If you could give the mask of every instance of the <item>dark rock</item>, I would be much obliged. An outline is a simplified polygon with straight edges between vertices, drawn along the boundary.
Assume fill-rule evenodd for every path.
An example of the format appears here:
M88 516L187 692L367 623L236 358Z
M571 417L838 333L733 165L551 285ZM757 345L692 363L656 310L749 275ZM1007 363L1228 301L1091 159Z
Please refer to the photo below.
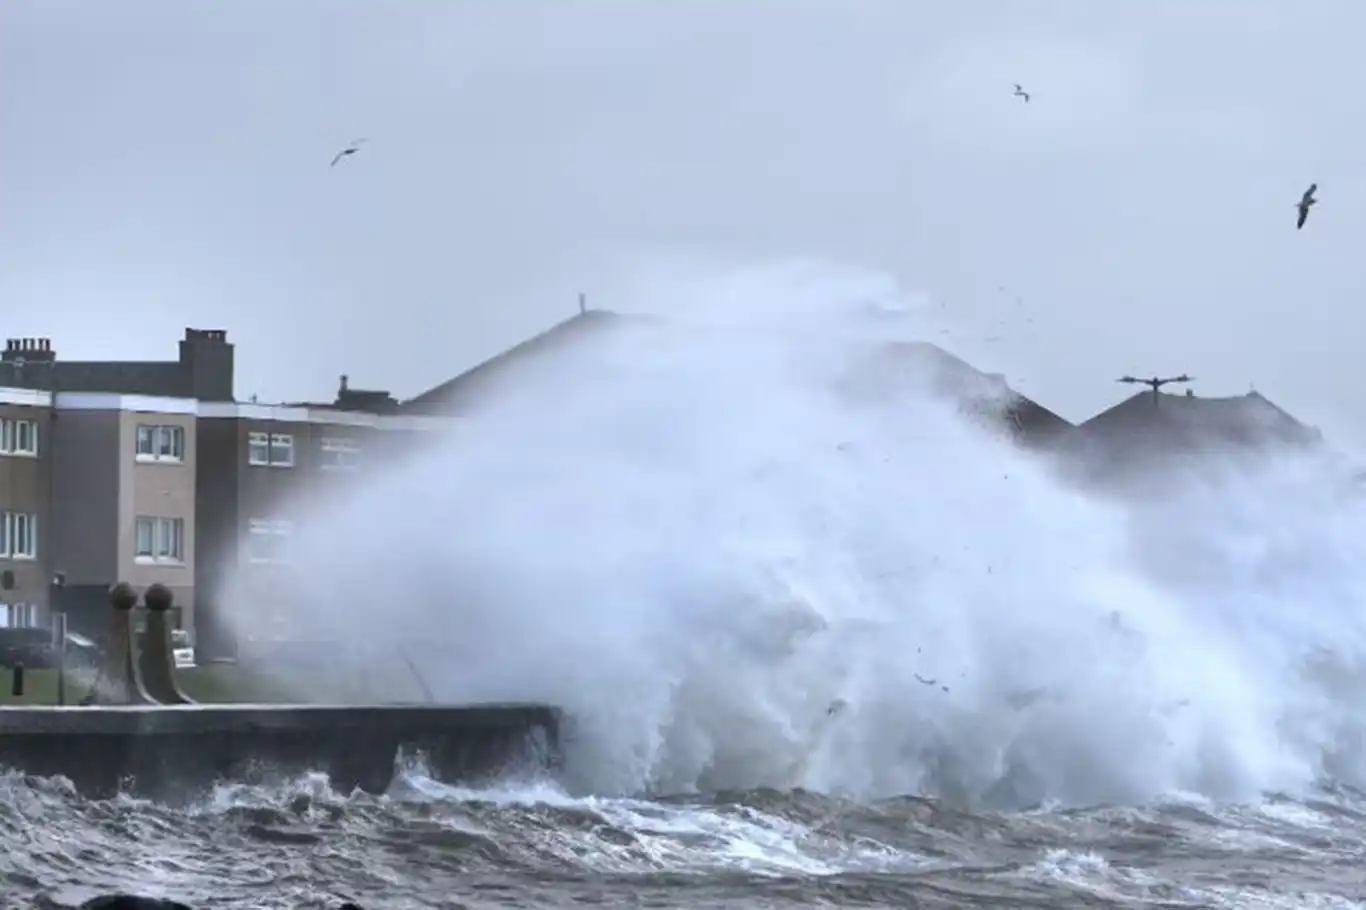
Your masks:
M99 896L86 901L80 905L80 910L192 910L188 906L175 901L122 894Z
M79 904L79 910L193 910L187 905L171 900L123 894L97 896ZM340 904L336 910L364 910L357 903L347 901ZM56 906L44 901L44 906Z

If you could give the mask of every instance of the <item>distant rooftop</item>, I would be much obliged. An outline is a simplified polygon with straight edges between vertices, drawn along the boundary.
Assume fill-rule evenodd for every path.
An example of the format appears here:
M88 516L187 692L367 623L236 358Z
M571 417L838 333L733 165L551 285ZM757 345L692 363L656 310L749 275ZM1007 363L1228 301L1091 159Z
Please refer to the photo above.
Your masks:
M1128 443L1140 438L1168 443L1260 445L1270 443L1303 444L1318 441L1321 437L1317 430L1306 426L1256 391L1233 397L1201 397L1189 392L1178 394L1144 391L1130 397L1079 425L1080 434L1091 438L1123 436Z
M470 407L492 384L510 375L511 371L539 356L563 349L587 337L591 337L625 324L647 320L652 317L625 315L603 310L586 310L552 327L468 370L402 403L399 408L405 413L424 414L458 414Z
M340 375L338 391L333 402L289 402L282 405L287 407L360 412L375 414L390 414L399 412L400 404L387 390L370 390L354 389L350 387L348 374Z
M1014 438L1034 441L1073 429L1068 421L1011 389L1002 375L985 373L932 343L892 341L874 346L871 356L856 367L848 377L848 388L857 394L860 386L887 391L900 382L924 383L933 391L957 402L966 411L1005 426ZM456 415L474 405L492 384L541 355L548 354L626 326L658 321L657 317L588 309L495 357L401 404L403 413Z
M1257 454L1278 449L1318 446L1323 442L1319 430L1308 427L1256 391L1240 396L1206 398L1190 393L1178 394L1144 391L1128 398L1079 425L1068 439L1064 450L1091 479L1139 477L1155 464L1164 464L1168 458L1216 453L1231 455Z
M200 399L210 401L231 401L233 397L234 363L233 347L224 330L187 328L179 346L178 359L159 361L61 361L49 338L10 338L0 354L0 387L54 391L96 392Z
M960 410L1006 428L1017 441L1040 442L1049 441L1075 428L1070 422L1013 389L1002 374L983 372L937 345L922 341L894 341L876 345L870 357L855 368L855 384L885 389L902 382L911 382L956 403Z

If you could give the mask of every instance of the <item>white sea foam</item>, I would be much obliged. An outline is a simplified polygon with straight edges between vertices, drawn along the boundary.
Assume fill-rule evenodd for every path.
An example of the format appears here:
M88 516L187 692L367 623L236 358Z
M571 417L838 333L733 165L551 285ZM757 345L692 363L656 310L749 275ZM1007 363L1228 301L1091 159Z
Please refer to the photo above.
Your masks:
M569 772L574 789L609 794L769 785L871 795L923 792L998 803L1131 801L1179 791L1226 799L1301 788L1322 775L1363 782L1366 514L1324 462L1272 461L1256 469L1174 478L1167 496L1135 504L1099 500L1074 488L948 403L934 354L909 343L927 333L925 310L887 278L811 262L636 280L633 307L661 320L614 320L518 370L436 448L347 498L321 502L299 535L297 571L308 584L295 609L315 626L373 646L406 643L439 697L544 699L564 706L574 719ZM397 660L392 687L412 684Z

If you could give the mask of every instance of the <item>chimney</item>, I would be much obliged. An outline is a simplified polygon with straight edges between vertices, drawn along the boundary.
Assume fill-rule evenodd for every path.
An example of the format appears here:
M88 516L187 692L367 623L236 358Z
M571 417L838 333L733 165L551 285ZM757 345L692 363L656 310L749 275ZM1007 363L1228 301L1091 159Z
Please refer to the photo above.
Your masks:
M183 395L205 401L233 401L234 371L234 346L228 342L226 331L221 329L201 330L186 327L184 337L179 346L179 361L182 367Z
M55 361L56 355L49 338L37 337L7 339L4 352L0 354L0 361L7 362L40 363L51 363Z
M340 410L383 414L396 412L399 403L388 391L352 389L349 385L349 377L344 374L340 378L340 385L333 407Z

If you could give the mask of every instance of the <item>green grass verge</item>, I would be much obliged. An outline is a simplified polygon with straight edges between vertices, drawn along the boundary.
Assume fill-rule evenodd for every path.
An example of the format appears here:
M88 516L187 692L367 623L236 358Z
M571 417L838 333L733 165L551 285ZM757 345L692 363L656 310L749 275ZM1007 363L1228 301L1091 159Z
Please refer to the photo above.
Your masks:
M279 681L259 672L228 664L213 664L177 671L177 681L187 696L202 703L255 703L272 704L306 702ZM29 670L25 672L23 696L12 695L12 672L7 668L0 668L0 706L44 706L58 704L58 684L56 670ZM68 671L66 683L66 704L74 705L87 695L95 680L95 674L88 670Z

